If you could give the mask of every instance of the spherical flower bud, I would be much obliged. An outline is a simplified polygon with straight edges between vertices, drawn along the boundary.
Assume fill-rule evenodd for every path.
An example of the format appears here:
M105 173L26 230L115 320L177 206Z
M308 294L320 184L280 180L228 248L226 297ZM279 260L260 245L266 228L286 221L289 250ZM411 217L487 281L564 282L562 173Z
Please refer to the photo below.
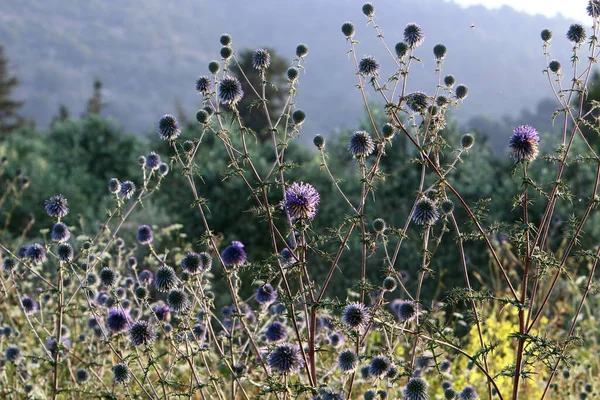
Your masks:
M90 376L89 370L81 368L76 370L75 375L77 383L81 384L86 382L89 380Z
M395 46L395 52L397 57L401 59L401 58L405 57L408 51L409 47L407 43L403 42L398 42Z
M432 225L438 220L439 216L437 206L434 201L426 197L424 197L417 202L413 211L412 218L415 223L419 225Z
M376 395L376 391L372 389L369 389L364 393L363 398L365 400L375 400ZM367 369L369 368L367 367L366 367Z
M446 380L441 383L441 386L444 391L445 390L451 387L452 387L452 382ZM440 366L440 371L441 369L441 364ZM448 362L450 361L446 360L444 361L448 361ZM444 372L446 371L441 371Z
M433 49L433 53L435 57L437 60L441 60L445 57L446 53L447 50L445 45L441 44L436 44Z
M105 286L110 287L115 285L117 279L117 275L115 271L109 267L103 267L99 274L100 282Z
M561 66L560 62L556 60L552 60L549 64L549 68L552 72L557 73L560 71L561 67Z
M196 116L196 120L201 124L207 124L210 118L210 115L203 109L201 109L197 111Z
M71 235L67 226L67 225L61 222L59 222L55 224L54 225L51 232L51 239L55 242L59 242L59 243L68 241L69 240Z
M111 332L116 333L124 331L127 327L129 323L129 317L127 313L119 308L112 308L109 313L106 319L106 325Z
M450 371L452 364L450 360L445 360L441 362L439 366L440 370L440 371L445 372L450 372Z
M324 146L325 148L326 141L324 137L322 135L318 134L313 138L313 143L319 150L323 150Z
M135 184L133 182L129 181L125 181L120 184L120 188L118 193L120 197L127 199L130 199L134 194L136 190Z
M342 313L342 323L352 328L360 329L366 326L369 322L371 317L369 312L365 306L361 303L355 302L356 303L351 303L345 307Z
M34 299L28 296L24 296L21 300L21 304L23 308L24 313L27 315L32 315L36 314L39 310L39 306L38 302Z
M183 290L177 289L173 289L168 293L167 298L167 303L170 309L176 312L184 312L188 310L190 306L190 304L187 293Z
M292 115L292 121L293 121L295 125L299 125L303 123L305 121L306 115L304 111L302 110L295 110Z
M192 252L188 252L181 261L181 268L191 274L197 274L202 272L203 268L202 261L199 254Z
M449 101L446 96L441 95L439 96L438 96L436 100L436 104L441 107L442 107L448 104L449 102Z
M142 270L138 276L140 283L145 284L151 284L153 281L153 275L151 271L147 270Z
M460 392L459 396L461 400L475 400L479 399L479 396L476 390L473 386L467 386Z
M245 264L247 259L247 255L244 249L244 245L238 241L232 241L230 246L229 246L222 251L221 256L225 266L232 266L236 267Z
M299 348L295 345L286 343L276 346L268 356L267 359L267 363L272 370L281 374L296 373L302 369L304 365L304 361L301 356Z
M358 71L361 75L368 76L373 76L378 75L380 65L374 58L370 56L366 56L360 60L358 67Z
M258 303L263 304L269 304L273 302L277 297L277 291L271 285L267 283L267 284L260 286L257 290L255 294L255 298Z
M393 365L392 364L385 375L386 378L391 379L395 379L397 376L399 372L397 367Z
M188 140L183 143L183 148L184 152L188 153L192 152L195 146L193 141L189 140Z
M169 306L163 303L160 303L152 308L152 310L159 321L167 321L169 320L171 315Z
M385 123L382 128L382 132L383 136L387 139L391 139L394 135L396 131L395 127L391 124L389 123Z
M418 113L422 113L426 111L428 106L428 98L426 94L422 92L416 92L406 95L406 103L409 109L413 111Z
M296 53L297 57L302 58L307 55L308 51L308 47L304 44L300 43L296 48Z
M454 388L451 387L444 390L444 398L447 400L453 400L457 399L459 394Z
M342 373L350 373L355 370L358 364L358 358L355 352L351 350L345 350L340 353L338 357L338 366Z
M141 155L142 156L139 156L137 160L139 165L142 166L144 166L146 162L146 160L145 156Z
M410 301L396 300L391 305L392 310L397 316L400 322L407 322L415 318L417 313L417 310L414 302Z
M225 33L221 35L219 40L222 46L230 46L232 41L231 37L229 34Z
M143 225L138 228L137 236L136 237L138 242L143 245L150 244L153 242L154 236L153 238L153 233L151 227L147 225Z
M213 258L209 253L205 252L202 252L198 254L198 255L200 259L200 264L201 270L202 272L206 272L210 270L212 266Z
M429 399L428 388L428 383L423 379L419 377L410 378L404 390L404 395L406 400L425 400Z
M21 353L20 349L18 347L13 345L8 345L5 351L5 357L6 361L14 363L20 359Z
M59 194L49 198L49 199L44 202L45 211L50 217L57 218L62 218L66 216L69 212L67 199L61 194Z
M368 132L364 131L356 131L351 135L349 142L349 150L352 155L356 158L362 158L366 157L370 155L374 152L375 148L375 144Z
M548 42L551 40L552 36L552 32L548 29L544 29L541 33L541 37L544 42Z
M386 291L390 292L395 290L397 286L397 282L395 278L391 277L386 277L383 282L382 285L383 289Z
M266 339L270 342L276 342L281 341L286 339L288 335L285 325L278 321L274 321L268 325L264 333Z
M242 98L244 94L240 81L236 77L232 76L225 76L219 83L219 96L220 102L231 106L237 104Z
M593 18L596 18L600 16L600 0L589 0L587 5L586 10L589 16Z
M372 224L374 230L379 233L383 233L387 228L386 224L384 220L380 218L378 218L374 220Z
M374 357L371 361L369 365L369 374L374 377L379 377L387 373L387 372L391 366L391 362L388 356L380 355Z
M121 184L119 180L116 178L111 178L108 182L108 188L109 192L115 194L119 192Z
M196 89L199 94L201 94L205 95L211 92L212 90L212 80L207 76L200 76L196 81Z
M293 221L304 219L312 220L316 216L317 210L320 200L320 195L313 186L307 183L297 183L295 182L285 190L284 199L284 207L287 213Z
M474 136L471 134L467 133L467 134L462 135L460 143L462 148L465 150L469 150L474 144Z
M166 265L162 265L156 272L156 275L154 279L154 284L157 290L161 292L167 292L175 287L178 283L178 279L172 267Z
M204 340L207 331L205 325L201 323L197 324L195 324L192 328L192 332L195 337L196 340Z
M219 72L220 68L220 64L218 61L214 60L213 59L210 63L209 61L208 67L209 71L213 74L217 74Z
M148 154L147 154L145 162L145 167L151 170L153 170L158 169L159 165L160 165L161 161L160 155L153 151Z
M164 140L174 140L181 135L181 130L179 127L178 123L173 115L165 114L160 118L158 126L158 135Z
M341 30L344 35L348 38L350 38L354 36L355 30L354 25L350 22L344 22L346 23L342 24Z
M169 170L169 165L166 163L162 162L159 166L158 170L158 174L162 177L166 176L168 174Z
M260 49L255 50L252 55L252 64L255 69L265 69L269 67L270 65L270 56L269 52L265 49L260 48Z
M455 90L455 95L457 99L462 100L466 98L468 93L468 88L464 85L460 84L462 85L458 85Z
M233 50L230 48L232 47L222 47L220 51L221 58L225 60L228 60L233 54Z
M368 17L372 17L374 14L374 7L372 3L368 2L362 6L362 11L364 15Z
M136 322L130 327L129 332L130 340L133 346L137 347L141 345L146 345L154 342L157 336L152 326L146 321L141 320Z
M533 161L537 156L539 151L538 147L539 143L539 135L536 129L528 125L522 125L516 127L513 132L513 136L510 139L509 146L514 158L518 161Z
M60 261L71 261L73 258L74 252L73 248L70 244L66 243L62 243L58 246L57 250L57 254Z
M8 258L8 257L3 259L3 269L8 272L9 272L15 269L17 265L17 260L13 258Z
M287 70L286 74L289 80L293 82L294 81L298 78L299 74L298 69L293 67L292 67Z
M585 41L586 37L586 32L584 27L580 24L572 24L569 28L566 35L567 39L576 45L581 43Z
M120 363L113 366L112 369L113 375L113 379L114 383L121 384L125 385L130 382L131 378L131 373L128 366L124 364Z
M409 47L413 48L418 46L422 43L424 39L424 35L422 29L418 25L414 23L410 23L405 27L404 32L404 40L408 45Z
M35 264L39 264L45 262L46 258L46 250L40 243L35 243L29 246L28 246L25 252L25 257Z
M444 199L441 203L440 205L440 209L442 213L442 214L447 215L451 214L454 210L454 204L452 200L448 199Z
M143 300L144 299L148 296L148 291L146 287L142 286L138 286L135 290L134 293L137 299Z

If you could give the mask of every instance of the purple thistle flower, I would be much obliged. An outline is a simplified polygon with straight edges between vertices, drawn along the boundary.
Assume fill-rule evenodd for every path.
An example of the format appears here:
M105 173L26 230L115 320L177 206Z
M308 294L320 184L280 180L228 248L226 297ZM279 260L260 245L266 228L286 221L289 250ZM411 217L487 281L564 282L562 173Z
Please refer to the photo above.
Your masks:
M160 155L155 152L152 151L146 156L145 161L145 167L152 170L158 169L159 165L161 164L161 160Z
M61 194L59 194L49 198L49 199L44 202L45 211L50 217L57 218L61 218L66 216L69 212L67 199Z
M140 283L145 284L151 284L153 280L153 274L151 271L147 270L142 270L138 276Z
M275 321L268 325L264 333L265 336L268 342L276 342L281 341L286 339L288 335L286 328L284 324L278 321Z
M126 312L118 308L112 308L109 313L106 319L106 325L111 332L117 333L125 330L129 322L129 317Z
M286 189L284 197L284 206L288 214L293 221L300 219L304 219L313 220L317 212L317 207L320 201L320 195L312 185L302 182L300 183L293 183L290 187Z
M167 114L160 118L158 126L158 133L160 137L164 140L173 140L177 138L181 133L181 129L180 129L177 121L173 115Z
M514 158L518 161L533 161L537 156L539 151L538 147L539 143L539 135L536 129L528 125L520 125L513 129L514 133L510 139L509 146Z
M282 374L298 372L304 365L304 361L301 356L299 348L295 345L286 343L279 345L268 355L268 359L267 361L271 369Z
M269 283L259 287L255 295L255 298L258 303L265 304L269 304L273 302L277 297L277 292Z
M31 260L33 263L38 264L43 263L46 259L46 251L44 247L38 243L34 243L28 247L25 252L25 257Z
M260 48L260 49L255 50L253 54L252 55L252 64L255 69L259 69L268 68L270 64L270 56L269 52L265 49Z
M416 307L414 301L394 300L391 305L392 311L397 315L400 322L406 322L411 320L415 318L417 313Z
M354 302L345 307L342 313L342 322L350 327L359 329L365 326L369 323L370 318L370 314L366 307L362 303Z
M200 93L205 95L211 91L212 91L212 83L211 79L207 76L200 76L196 81L196 90Z
M152 310L156 316L159 321L167 321L170 317L170 310L169 306L163 303L160 303L152 308Z
M152 343L157 338L155 331L151 325L146 321L141 320L136 322L130 327L129 332L131 342L135 347Z
M244 245L238 241L232 241L230 246L224 249L221 255L225 266L239 266L244 264L247 260L247 255L244 249Z
M24 296L21 300L21 303L23 307L25 314L29 315L33 315L37 313L39 309L39 305L36 300L28 296Z
M221 103L223 103L232 106L239 102L242 98L244 94L240 81L236 77L230 76L225 76L219 83L219 91L218 95Z
M129 199L132 197L135 192L136 188L134 183L130 181L125 181L120 184L120 188L118 194L122 197Z
M195 339L199 341L203 341L207 332L206 327L203 323L197 323L199 324L195 324L192 328L192 332L194 336Z
M57 222L53 227L51 233L51 238L53 241L61 243L69 240L71 235L67 226L67 225L61 222Z
M150 226L146 225L143 225L138 228L137 237L137 241L141 244L143 245L152 243L154 238L152 230Z

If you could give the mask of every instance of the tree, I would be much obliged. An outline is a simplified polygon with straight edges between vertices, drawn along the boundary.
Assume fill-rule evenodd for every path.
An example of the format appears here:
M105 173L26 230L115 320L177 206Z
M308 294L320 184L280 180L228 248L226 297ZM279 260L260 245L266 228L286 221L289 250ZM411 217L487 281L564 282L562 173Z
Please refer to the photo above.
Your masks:
M266 70L265 74L267 83L265 91L268 101L269 115L273 122L280 114L284 105L287 96L286 89L287 80L286 73L289 63L286 59L278 55L274 49L267 49L270 55L270 65ZM259 134L258 138L266 141L269 137L263 134L267 132L269 126L267 118L262 105L257 103L258 98L238 68L232 68L232 72L241 82L244 95L238 106L239 112L246 126ZM262 82L258 71L253 68L252 61L253 50L244 49L238 57L238 61L248 80L251 84L260 94Z
M24 103L23 101L17 101L10 98L13 90L19 83L18 77L9 75L8 64L8 60L4 54L4 48L0 45L0 136L4 136L19 127L23 126L25 120L18 112Z
M102 102L102 89L103 85L100 79L95 78L93 88L93 94L91 98L87 100L86 110L83 115L83 117L94 115L99 115L106 104Z

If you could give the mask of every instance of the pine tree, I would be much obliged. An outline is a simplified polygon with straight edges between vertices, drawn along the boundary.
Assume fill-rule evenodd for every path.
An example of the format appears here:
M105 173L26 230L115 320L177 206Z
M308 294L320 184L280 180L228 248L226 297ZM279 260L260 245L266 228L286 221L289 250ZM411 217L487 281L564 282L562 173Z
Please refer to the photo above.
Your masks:
M0 137L5 136L15 129L23 125L25 121L23 117L18 112L24 103L23 101L17 101L12 99L11 96L13 89L20 83L16 76L10 76L8 68L8 60L4 54L4 48L0 45Z
M101 80L95 77L93 88L93 93L92 98L88 99L85 112L83 113L83 117L94 115L99 115L106 104L102 102L102 89L103 85Z

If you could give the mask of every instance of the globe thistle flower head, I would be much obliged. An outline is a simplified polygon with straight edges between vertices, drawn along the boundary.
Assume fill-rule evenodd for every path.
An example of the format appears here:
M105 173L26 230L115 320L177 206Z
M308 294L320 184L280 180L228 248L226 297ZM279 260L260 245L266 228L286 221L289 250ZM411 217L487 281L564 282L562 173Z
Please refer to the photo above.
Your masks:
M294 221L302 219L311 220L316 216L318 210L317 210L320 200L320 196L316 189L310 184L301 182L299 183L295 182L285 190L284 197L284 207L291 220Z
M299 348L292 344L285 343L276 346L268 356L267 361L269 366L272 370L281 374L295 373L300 371L300 369L304 367L304 361L301 356Z
M208 65L208 69L212 74L216 74L219 72L220 68L220 64L218 61L214 60L211 60Z
M383 281L382 286L385 291L390 292L394 291L395 290L397 286L397 282L395 278L391 277L386 277Z
M264 333L266 339L270 342L277 342L282 341L286 339L288 335L287 330L284 324L278 321L274 321L268 325Z
M424 113L427 109L429 101L427 95L422 92L413 92L406 96L406 104L408 108L414 112L419 113Z
M80 384L84 383L88 381L90 377L90 372L86 369L81 368L76 370L75 374L76 382Z
M351 303L345 307L342 313L342 323L352 328L359 329L363 328L369 323L370 319L370 313L364 304L356 302Z
M233 51L231 47L227 46L225 46L220 49L220 55L222 59L227 60L233 55Z
M265 49L261 48L256 50L255 50L252 55L252 64L255 69L259 70L268 68L270 65L270 55L268 51Z
M73 247L70 244L66 243L62 243L58 246L57 250L57 254L60 261L72 261L74 253Z
M451 87L455 84L456 80L455 80L454 76L450 75L446 75L444 79L444 83L447 87Z
M356 369L358 364L358 358L355 352L351 350L344 350L339 354L337 362L338 366L342 373L350 373Z
M368 2L362 6L362 11L365 16L369 17L373 17L374 15L374 7L372 3Z
M434 46L433 51L434 56L437 60L441 60L444 58L445 58L447 50L445 45L441 44L438 44Z
M54 242L58 242L60 243L65 242L69 240L71 235L67 226L67 225L62 222L57 222L59 223L54 224L52 229L51 232L51 238Z
M369 374L373 377L380 377L388 372L391 366L391 362L388 356L381 355L373 357L369 365Z
M157 169L161 162L161 160L160 155L153 151L148 154L147 155L145 161L145 167L151 170L153 170Z
M202 272L203 268L202 261L200 255L196 253L192 252L188 252L181 261L181 268L191 274L197 274Z
M375 400L377 394L375 390L371 389L370 389L366 391L365 392L363 395L363 399L366 400Z
M163 177L167 175L169 171L169 166L167 163L163 162L159 165L158 170L158 172L159 176Z
M428 383L423 379L419 377L413 377L409 379L404 390L404 395L406 400L425 400L429 399L428 388Z
M549 63L548 68L554 73L558 73L561 69L561 64L560 62L556 60L553 60Z
M113 366L112 369L113 375L113 379L114 383L121 384L126 384L130 382L131 378L131 373L128 366L122 363L120 363Z
M46 212L50 217L57 218L62 218L66 216L69 212L68 203L67 199L61 194L53 196L48 199L44 202L44 207Z
M588 15L593 18L596 18L600 16L600 0L589 0L586 9Z
M100 281L104 286L109 287L114 286L116 282L117 278L117 273L112 268L108 267L105 267L100 270L99 277Z
M154 285L157 290L161 292L167 292L175 287L179 281L175 272L170 266L166 265L162 265L156 272L154 279Z
M184 290L178 289L173 289L168 293L167 298L167 303L170 309L176 312L184 312L188 310L191 304L190 305L189 299L187 294Z
M387 228L387 226L385 222L382 218L377 218L372 222L372 226L375 231L379 233L384 233Z
M452 365L451 361L449 360L445 360L441 362L439 366L440 370L441 371L446 373L450 372Z
M200 341L204 340L207 330L206 331L206 326L202 323L197 323L199 324L195 324L192 328L192 332L195 338L195 339Z
M396 366L392 364L385 375L386 378L391 379L395 379L398 375L399 371L397 367Z
M21 353L19 347L13 345L9 345L5 350L5 360L9 362L15 363L19 360Z
M118 193L120 197L127 199L130 199L134 195L136 188L134 183L130 181L125 181L120 184L120 188Z
M137 160L139 165L141 166L145 166L146 161L146 157L142 155L140 156L139 156Z
M206 124L208 123L210 119L210 115L203 109L201 109L197 111L196 116L196 120L201 124Z
M27 315L32 315L36 314L39 310L39 306L38 302L34 299L28 296L24 296L23 298L22 296L21 302L24 312Z
M258 303L267 305L273 302L277 297L277 290L274 289L271 284L267 284L260 286L257 290L255 294L255 298Z
M302 43L296 47L296 53L297 57L302 58L307 55L308 51L308 46Z
M291 67L287 70L286 74L288 78L289 81L293 82L298 78L299 74L298 69L293 67Z
M318 134L313 138L313 143L317 149L322 150L324 149L326 142L325 138L322 135Z
M404 30L404 42L406 42L410 48L415 48L422 44L424 40L424 35L422 29L417 24L413 23L409 23Z
M528 125L521 125L514 128L512 136L509 141L509 147L515 160L520 161L532 161L537 157L539 150L539 135L536 129Z
M409 46L407 43L403 42L398 42L395 46L395 52L397 57L401 59L406 56L407 52L408 52Z
M140 320L131 325L129 332L130 340L133 346L137 347L141 345L146 345L154 342L157 337L153 327L146 321Z
M142 286L139 286L135 288L134 293L137 299L143 300L143 299L147 298L148 294L148 290L146 287Z
M295 110L292 115L292 120L295 125L300 125L305 121L306 117L306 115L304 111L302 110Z
M344 345L345 341L345 335L342 334L337 332L336 332L329 334L329 339L330 343L334 348L338 348Z
M232 42L232 39L230 35L226 33L225 33L221 35L219 40L221 45L224 46L230 46Z
M470 386L467 386L460 392L459 397L462 400L475 400L479 399L479 395L474 387L469 385Z
M396 129L392 124L388 123L385 123L382 128L382 132L383 136L387 139L390 139L395 135Z
M436 98L436 103L439 107L443 107L449 103L448 97L441 95Z
M474 144L474 136L468 132L461 137L461 142L460 140L461 147L465 150L469 150Z
M459 394L454 388L450 387L444 390L444 398L447 400L453 400L457 399Z
M417 313L417 310L414 302L410 301L396 300L391 305L392 310L397 316L400 322L407 322L415 318Z
M129 315L124 311L119 308L112 308L109 312L106 321L106 325L111 332L116 333L124 331L127 327L129 323Z
M143 284L151 284L153 281L153 274L151 271L147 270L143 270L139 273L138 278L140 283Z
M116 194L119 192L121 185L120 181L116 178L110 178L108 182L108 189L110 193Z
M212 80L207 76L203 76L205 75L199 77L196 81L196 91L200 94L206 95L212 91Z
M569 28L566 35L566 38L570 41L576 45L580 44L584 42L586 38L586 32L584 27L580 24L572 24Z
M378 75L380 66L378 62L374 58L370 56L366 56L360 60L358 67L358 71L361 75L368 76L374 76Z
M178 123L176 119L173 115L169 114L164 114L160 119L158 125L158 134L163 140L167 140L171 141L176 139L181 135L181 130Z
M542 40L547 43L548 42L551 40L552 36L552 32L548 29L543 29L545 30L542 30L540 35Z
M226 248L225 248L221 254L221 257L226 267L227 266L232 266L237 267L242 265L246 263L247 259L247 255L244 249L244 245L238 241L232 241L230 245Z
M432 225L438 220L439 216L438 210L437 206L434 201L426 197L424 197L417 202L413 211L412 218L415 223L419 225Z
M198 254L200 260L200 264L201 272L203 273L209 271L212 267L213 258L209 253L205 252L202 252Z
M445 390L452 387L452 382L446 380L441 383L441 386L444 391ZM448 362L450 361L446 360L444 361L448 361ZM440 368L441 370L441 366L440 364ZM446 371L441 371L444 372Z
M447 215L451 214L454 210L454 204L452 200L448 199L445 199L441 202L440 207L440 212L441 210L442 214Z
M3 270L9 272L15 269L17 265L17 261L16 259L7 257L3 259Z
M366 157L370 155L374 152L375 148L375 144L368 132L364 131L355 131L351 136L349 142L349 150L353 157L358 158L362 158Z
M349 38L353 37L355 32L355 28L353 24L350 22L346 22L342 24L341 30L344 35L348 38Z
M167 321L169 320L171 315L169 306L163 303L160 303L155 306L151 309L159 321Z
M143 225L138 228L137 236L136 237L138 242L143 245L150 244L153 242L153 233L151 227L147 225Z
M28 259L35 264L39 264L45 262L46 258L46 250L42 245L38 243L34 243L26 248L24 256Z
M242 88L240 81L235 77L230 75L223 77L219 83L219 91L218 95L221 103L226 104L232 106L238 103L242 98L244 94Z

